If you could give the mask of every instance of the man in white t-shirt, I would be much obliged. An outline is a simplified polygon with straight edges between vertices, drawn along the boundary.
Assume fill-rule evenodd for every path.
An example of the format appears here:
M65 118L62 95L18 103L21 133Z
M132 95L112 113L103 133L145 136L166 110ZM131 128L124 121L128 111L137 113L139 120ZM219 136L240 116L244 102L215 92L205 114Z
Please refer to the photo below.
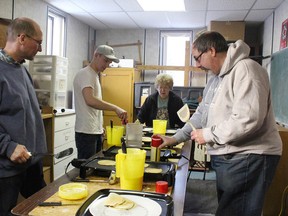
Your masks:
M115 55L112 47L105 45L100 45L95 51L91 63L86 67L80 70L76 75L74 79L74 88L75 106L76 114L75 135L76 145L78 152L78 158L86 159L92 156L101 150L102 148L103 121L103 110L114 111L122 121L126 122L127 118L127 112L121 108L115 105L102 100L101 86L99 80L100 73L106 69L112 61L118 63L119 59Z

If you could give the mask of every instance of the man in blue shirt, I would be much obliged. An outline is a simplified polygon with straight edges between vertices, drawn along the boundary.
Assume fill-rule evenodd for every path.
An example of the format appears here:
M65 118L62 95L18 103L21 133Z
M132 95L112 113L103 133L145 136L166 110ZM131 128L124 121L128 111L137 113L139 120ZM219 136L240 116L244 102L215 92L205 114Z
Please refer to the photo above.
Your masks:
M32 80L26 69L22 64L26 60L32 60L38 51L42 51L41 42L42 44L42 33L38 24L31 19L22 17L12 21L8 27L7 34L7 41L4 49L0 49L0 146L0 215L11 215L11 209L16 205L19 192L26 198L30 196L42 188L46 185L43 178L43 169L41 157L31 156L30 152L43 154L47 152L47 148L44 128L40 110L36 95L33 86Z

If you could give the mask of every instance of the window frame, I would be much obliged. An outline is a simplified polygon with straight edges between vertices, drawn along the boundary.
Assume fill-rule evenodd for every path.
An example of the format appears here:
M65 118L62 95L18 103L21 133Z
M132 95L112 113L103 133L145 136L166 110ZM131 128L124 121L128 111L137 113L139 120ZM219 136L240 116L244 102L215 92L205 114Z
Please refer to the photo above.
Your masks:
M191 30L161 30L159 35L160 43L160 53L159 58L160 65L167 65L167 63L165 59L165 54L167 51L167 39L170 35L172 37L173 35L178 36L184 35L182 36L184 37L185 35L190 38L189 42L191 47L193 36L193 31ZM181 86L185 86L185 71L183 71L183 76L184 74L183 81L183 82ZM168 65L171 66L185 66L185 56L183 60L183 65ZM161 73L167 73L168 70L161 70ZM190 57L190 61L189 63L190 65L192 64L192 60ZM172 71L170 71L169 72L170 74L174 72ZM176 73L181 71L174 71Z
M63 57L66 57L67 41L67 18L65 13L55 8L48 6L47 17L47 33L46 54L49 55L55 55ZM61 53L59 54L60 53L55 54L53 51L53 45L55 41L54 37L55 37L54 33L55 33L54 29L55 27L55 23L53 19L58 18L63 18L63 23L60 25L63 25L62 34L62 40L60 43L62 47L59 49L61 49ZM51 23L52 27L51 33L49 29L50 28L49 19L51 19L52 25ZM50 40L51 38L51 42ZM50 51L51 49L51 53Z

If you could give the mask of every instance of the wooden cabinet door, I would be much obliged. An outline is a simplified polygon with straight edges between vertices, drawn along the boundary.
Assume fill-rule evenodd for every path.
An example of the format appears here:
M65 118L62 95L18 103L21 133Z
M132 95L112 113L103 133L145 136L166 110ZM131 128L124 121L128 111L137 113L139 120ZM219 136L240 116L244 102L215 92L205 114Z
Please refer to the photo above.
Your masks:
M126 68L108 68L103 72L101 77L102 93L103 100L116 105L127 111L128 115L128 120L129 122L133 121L133 108L134 86L134 79L133 75L134 73L134 69ZM115 125L121 125L121 121L117 116L115 112L109 111L104 111L104 126L110 125L110 120L114 120L113 121Z
M7 28L9 24L11 21L11 20L0 18L0 48L4 48L6 44L6 36ZM1 15L3 15L2 13Z

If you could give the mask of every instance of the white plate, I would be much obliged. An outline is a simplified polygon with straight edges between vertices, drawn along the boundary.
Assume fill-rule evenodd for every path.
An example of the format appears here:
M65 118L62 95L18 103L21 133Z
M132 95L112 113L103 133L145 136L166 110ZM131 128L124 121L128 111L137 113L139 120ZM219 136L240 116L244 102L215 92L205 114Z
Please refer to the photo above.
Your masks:
M175 134L177 131L177 129L167 129L166 132L166 134ZM144 127L143 132L148 132L153 133L153 128L145 128Z
M166 132L166 134L174 134L178 131L175 129L167 129Z
M142 142L151 142L151 137L142 137Z
M161 214L162 210L161 206L158 203L151 199L145 197L133 195L120 195L122 196L133 201L136 205L131 209L127 210L120 210L114 209L110 207L105 207L104 203L107 198L108 197L104 197L93 201L88 207L90 212L93 216L120 216L124 215L135 216L158 216Z
M146 127L145 129L144 127L142 131L145 132L152 132L153 130L154 129L150 127Z

